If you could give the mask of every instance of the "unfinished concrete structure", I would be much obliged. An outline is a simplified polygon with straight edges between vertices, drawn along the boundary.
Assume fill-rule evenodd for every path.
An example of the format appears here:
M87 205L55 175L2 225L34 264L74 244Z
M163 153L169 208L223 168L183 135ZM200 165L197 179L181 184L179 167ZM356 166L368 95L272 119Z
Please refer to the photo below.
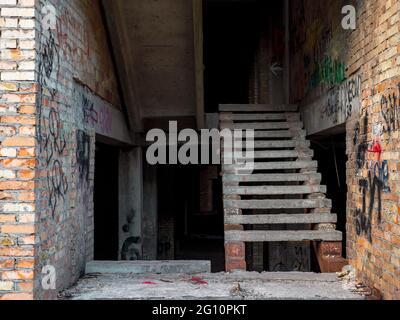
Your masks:
M59 291L72 285L84 274L86 263L95 260L211 260L214 271L241 269L260 271L336 271L348 261L356 269L359 280L379 290L385 299L399 298L400 276L399 176L400 86L399 0L316 1L312 0L271 1L173 0L0 0L0 299L54 299ZM170 120L178 121L179 129L238 127L256 129L257 172L249 176L237 176L233 167L168 165L151 167L146 161L146 133L153 128L167 129ZM49 265L56 271L56 289L46 288L42 280ZM352 11L341 10L348 5L355 7L355 29L347 28Z

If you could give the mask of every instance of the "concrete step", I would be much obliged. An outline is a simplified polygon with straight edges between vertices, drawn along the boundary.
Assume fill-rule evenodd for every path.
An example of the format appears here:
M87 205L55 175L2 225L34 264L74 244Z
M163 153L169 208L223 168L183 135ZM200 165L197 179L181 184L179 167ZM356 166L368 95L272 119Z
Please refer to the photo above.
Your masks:
M269 120L275 121L280 120L287 121L287 119L291 119L292 121L297 120L295 121L300 121L300 113L254 113L250 114L221 114L220 117L220 121L222 122L239 121L271 121Z
M221 129L244 130L268 130L291 129L303 129L303 123L298 121L294 122L262 122L258 123L254 122L250 123L232 123L224 122L220 124Z
M287 242L310 241L342 241L342 234L340 231L328 230L321 231L319 230L302 230L298 231L225 231L225 241L252 242Z
M224 208L245 209L308 209L325 208L332 209L332 204L331 200L327 199L288 199L266 200L229 200L225 199L224 202Z
M311 158L313 157L313 153L311 151L306 153L300 153L296 151L259 151L252 149L248 148L244 150L247 150L248 152L253 151L251 156L255 158L256 159L282 159L299 158L300 156L304 157L306 156ZM237 147L235 157L236 155L236 159L243 159L248 157L248 156L245 151L244 152L242 148L238 148ZM229 152L223 154L228 156L232 158L233 153L227 153Z
M280 162L275 162L255 163L254 166L254 170L290 170L309 169L313 169L318 167L318 165L317 161L282 161ZM224 171L228 171L233 170L240 171L240 166L237 164L227 164L229 165L224 165Z
M211 272L211 261L191 261L186 261L92 261L87 263L85 273L88 274L98 273L105 274L144 274L148 273L159 274L174 274L185 273L194 274L207 272Z
M303 182L312 180L313 181L321 181L321 175L317 173L313 174L259 174L241 175L227 174L223 175L223 181L226 182Z
M257 104L224 104L219 107L220 112L297 112L298 110L298 106L296 105L277 105Z
M337 214L324 214L291 214L261 215L225 215L225 224L243 225L276 224L308 224L331 223L337 223Z
M304 149L310 147L310 141L306 140L277 140L273 141L254 141L254 147L258 149L263 148L261 149L280 148L282 149L287 148L300 148ZM244 142L240 142L236 141L234 144L235 149L246 148L246 143ZM227 152L229 152L228 149Z
M284 130L266 131L255 131L254 136L255 138L259 139L266 138L264 139L281 138L294 138L294 137L298 138L302 138L304 139L306 135L306 131L305 130L297 129L292 132L288 130ZM245 135L241 138L235 138L235 140L242 140L247 137Z
M233 187L225 186L223 189L223 193L226 195L301 195L317 193L322 193L326 194L327 190L326 186L316 185L318 186L249 186Z

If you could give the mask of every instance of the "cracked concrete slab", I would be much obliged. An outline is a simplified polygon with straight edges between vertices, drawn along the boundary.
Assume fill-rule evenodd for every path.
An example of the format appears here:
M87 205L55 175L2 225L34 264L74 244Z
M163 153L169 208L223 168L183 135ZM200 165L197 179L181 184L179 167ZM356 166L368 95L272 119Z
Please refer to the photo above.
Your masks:
M186 274L88 274L83 278L72 288L61 293L61 299L82 300L361 300L365 297L352 292L344 287L335 274L295 273L264 273L234 272L236 273L199 274L195 276Z

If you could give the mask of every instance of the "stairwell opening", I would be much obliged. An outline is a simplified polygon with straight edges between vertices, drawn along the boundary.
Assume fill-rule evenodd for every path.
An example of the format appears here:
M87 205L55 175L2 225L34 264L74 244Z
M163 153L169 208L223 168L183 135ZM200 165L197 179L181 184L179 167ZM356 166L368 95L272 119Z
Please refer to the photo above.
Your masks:
M314 135L309 137L311 141L311 147L314 151L314 158L319 164L319 172L321 173L322 179L321 184L327 186L327 197L332 200L332 212L337 214L337 229L343 233L343 239L342 246L343 256L346 257L346 228L347 194L348 190L346 180L346 167L348 159L346 152L346 132L338 133L336 128L336 131L322 135Z

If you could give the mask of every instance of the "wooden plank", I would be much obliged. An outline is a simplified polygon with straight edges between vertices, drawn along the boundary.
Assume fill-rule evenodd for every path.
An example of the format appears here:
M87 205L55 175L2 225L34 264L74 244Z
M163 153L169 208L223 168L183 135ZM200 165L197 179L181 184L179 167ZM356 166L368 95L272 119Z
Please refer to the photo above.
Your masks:
M297 112L298 110L298 106L296 105L277 105L257 104L224 104L219 107L220 112Z
M331 208L332 204L331 200L327 199L279 199L275 200L224 200L224 208L249 209L306 209L327 208Z
M315 186L241 186L233 187L225 186L223 189L223 193L226 195L295 195L319 193L326 193L327 191L326 186L317 185Z
M223 174L223 182L303 182L311 180L321 180L321 175L317 173L307 174L292 174L255 174L245 175Z
M330 230L300 230L296 231L225 231L225 241L252 242L284 242L317 241L342 241L342 234L340 231Z
M225 224L244 225L271 224L308 224L331 223L337 223L337 215L328 213L322 214L285 214L267 215L269 214L261 215L225 215Z

